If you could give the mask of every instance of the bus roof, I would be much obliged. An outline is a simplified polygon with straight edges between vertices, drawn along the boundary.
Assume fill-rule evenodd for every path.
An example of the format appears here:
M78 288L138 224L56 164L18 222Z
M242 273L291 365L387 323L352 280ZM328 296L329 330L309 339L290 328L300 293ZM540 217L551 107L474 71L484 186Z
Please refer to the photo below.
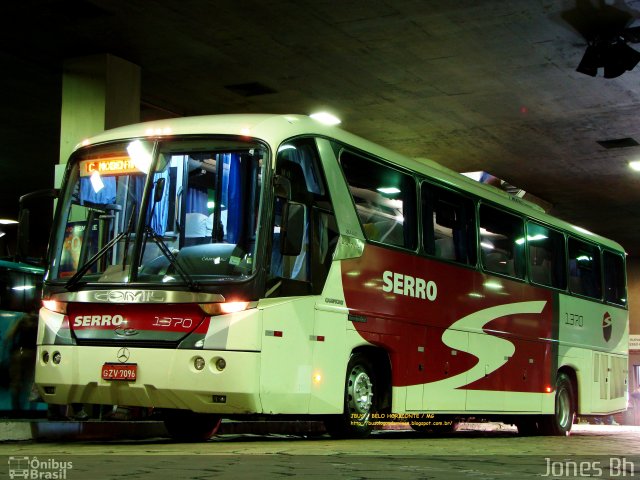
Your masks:
M413 159L400 154L336 127L326 125L305 115L247 114L226 114L165 119L126 126L108 130L82 142L76 149L89 145L121 139L148 137L153 138L178 135L211 134L234 135L260 139L276 148L284 141L295 136L310 135L332 138L383 159L404 168L424 174L443 183L467 192L566 231L585 240L595 242L614 250L624 252L623 246L614 241L598 235L547 214L538 206L493 187L481 184L435 162L425 159Z

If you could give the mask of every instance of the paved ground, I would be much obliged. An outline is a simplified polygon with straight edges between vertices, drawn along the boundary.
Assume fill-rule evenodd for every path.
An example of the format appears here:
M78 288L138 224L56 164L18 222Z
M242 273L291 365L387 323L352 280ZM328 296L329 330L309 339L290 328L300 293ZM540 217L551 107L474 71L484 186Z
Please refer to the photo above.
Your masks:
M476 427L470 426L453 434L436 436L407 431L383 431L362 440L333 440L326 436L305 437L298 435L220 435L200 444L177 444L165 438L138 440L114 440L62 442L7 441L0 443L0 478L8 478L12 472L16 478L23 478L106 479L238 479L294 477L349 479L373 478L441 479L600 478L640 478L640 427L576 425L571 437L519 437L513 428L493 424Z

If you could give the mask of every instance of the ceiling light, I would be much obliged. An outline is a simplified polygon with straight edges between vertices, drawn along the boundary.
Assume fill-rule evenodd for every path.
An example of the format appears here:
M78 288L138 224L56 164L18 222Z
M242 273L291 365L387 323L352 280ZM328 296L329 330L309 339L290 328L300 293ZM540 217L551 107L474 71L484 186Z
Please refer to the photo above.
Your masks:
M0 224L5 225L15 224L19 223L15 220L9 219L0 219Z
M337 117L327 112L318 112L310 115L310 119L311 118L320 122L327 125L337 125L341 123L341 120Z
M402 191L395 187L379 187L381 188L377 188L377 191L384 194L396 194L401 192Z
M633 161L629 162L629 167L632 169L636 171L640 171L640 160L636 160L638 161Z

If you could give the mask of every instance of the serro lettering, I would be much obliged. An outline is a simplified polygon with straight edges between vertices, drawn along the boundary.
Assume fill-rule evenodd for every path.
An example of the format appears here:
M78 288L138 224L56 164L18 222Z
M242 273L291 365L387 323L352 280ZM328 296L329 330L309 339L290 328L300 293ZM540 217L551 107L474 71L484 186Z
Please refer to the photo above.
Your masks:
M433 281L427 281L421 278L390 271L383 272L383 291L416 298L425 299L431 301L435 301L437 296L437 284Z
M124 323L124 318L120 315L116 314L117 315L93 315L75 316L73 327L81 327L104 326L118 326Z

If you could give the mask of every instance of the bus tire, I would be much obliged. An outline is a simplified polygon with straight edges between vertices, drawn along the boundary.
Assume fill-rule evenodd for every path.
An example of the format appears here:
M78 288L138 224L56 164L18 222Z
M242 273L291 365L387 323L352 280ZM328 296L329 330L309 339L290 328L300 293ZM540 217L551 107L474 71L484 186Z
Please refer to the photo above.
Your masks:
M334 438L360 438L368 436L373 428L370 424L372 414L376 411L376 402L377 402L374 370L366 356L357 353L352 355L347 367L345 386L343 414L330 416L325 421L326 430Z
M543 416L540 422L540 430L543 435L564 436L569 436L575 415L575 396L572 382L569 376L564 373L559 373L556 382L556 389L554 407L554 414Z
M176 441L181 442L202 442L206 441L217 432L221 422L221 417L217 415L196 413L188 410L166 410L164 413L164 421L165 427L170 436Z

